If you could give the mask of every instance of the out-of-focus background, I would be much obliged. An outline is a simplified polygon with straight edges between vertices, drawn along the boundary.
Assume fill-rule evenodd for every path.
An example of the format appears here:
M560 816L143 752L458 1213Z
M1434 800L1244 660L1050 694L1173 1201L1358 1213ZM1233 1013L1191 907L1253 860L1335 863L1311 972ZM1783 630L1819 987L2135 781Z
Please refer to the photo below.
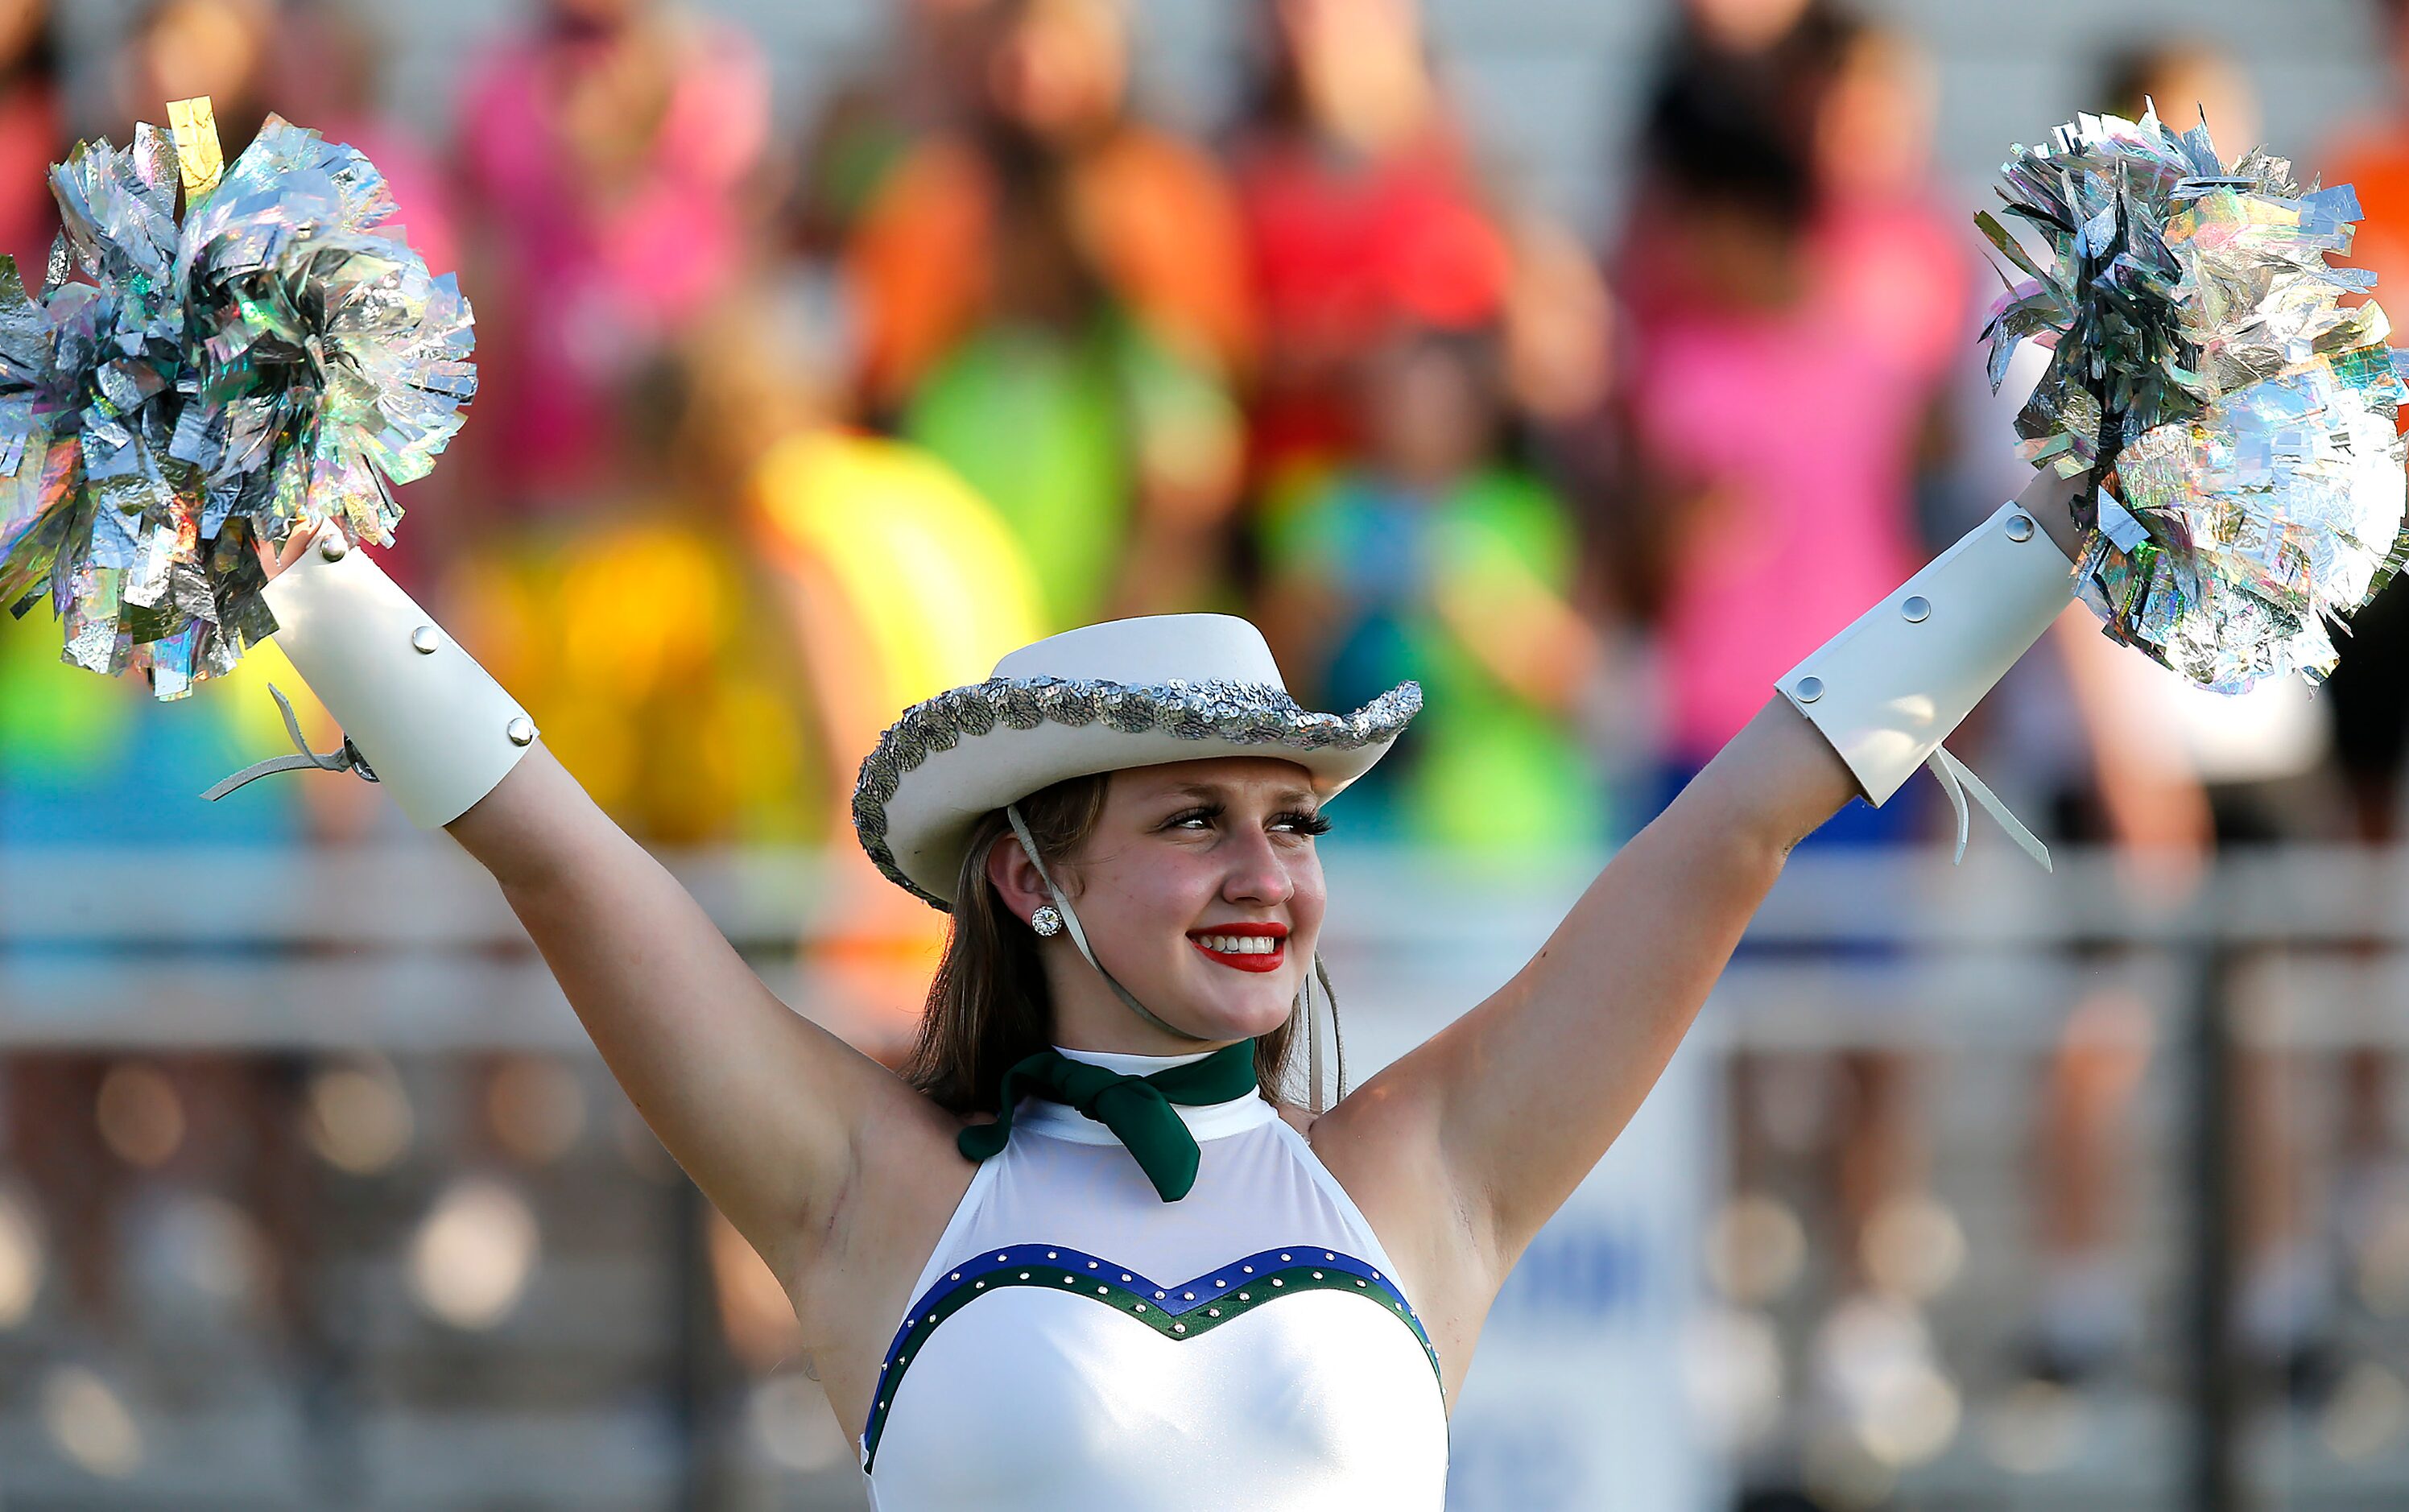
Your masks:
M1215 608L1256 616L1306 701L1342 710L1408 676L1430 701L1398 755L1334 808L1332 953L1358 1078L1504 980L1594 870L1762 702L1770 681L2019 485L2009 425L2030 356L1990 396L1973 337L1998 287L1969 224L2004 150L2085 108L2206 117L2229 154L2262 139L2363 200L2359 258L2409 299L2409 35L2399 5L2362 0L1822 4L1820 0L0 0L0 249L40 266L54 228L43 166L206 92L232 155L269 109L363 147L392 180L411 238L475 302L483 392L386 562L524 701L598 800L667 856L794 1007L891 1058L911 1024L941 923L860 861L844 818L855 766L893 714L1038 635L1111 614ZM2045 877L1985 828L1952 870L1945 807L1919 784L1880 812L1855 805L1802 850L1658 1097L1507 1285L1453 1423L1456 1508L2352 1509L2409 1505L2409 916L2400 840L2409 729L2409 598L2371 608L2331 684L2219 699L2177 686L2070 613L1954 742L2058 852ZM483 875L351 778L279 778L208 806L199 789L285 743L264 684L299 688L271 646L180 704L58 665L58 629L42 613L0 627L0 1508L860 1508L850 1439L802 1365L779 1289L670 1163L613 1085Z

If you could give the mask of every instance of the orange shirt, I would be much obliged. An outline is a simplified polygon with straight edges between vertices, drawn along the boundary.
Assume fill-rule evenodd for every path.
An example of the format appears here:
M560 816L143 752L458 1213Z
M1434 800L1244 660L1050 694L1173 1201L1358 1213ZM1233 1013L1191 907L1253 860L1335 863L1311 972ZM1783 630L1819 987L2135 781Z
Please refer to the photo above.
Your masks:
M1097 274L1121 301L1177 353L1227 375L1250 362L1256 334L1237 213L1228 189L1210 161L1180 140L1132 125L1084 152L1073 174L1073 232ZM998 207L992 171L970 141L946 136L916 148L873 197L846 252L846 272L859 302L863 375L869 392L879 403L895 403L987 313Z
M2328 153L2324 182L2352 185L2363 210L2347 263L2377 272L2376 299L2389 310L2409 310L2409 122L2383 122L2344 134Z

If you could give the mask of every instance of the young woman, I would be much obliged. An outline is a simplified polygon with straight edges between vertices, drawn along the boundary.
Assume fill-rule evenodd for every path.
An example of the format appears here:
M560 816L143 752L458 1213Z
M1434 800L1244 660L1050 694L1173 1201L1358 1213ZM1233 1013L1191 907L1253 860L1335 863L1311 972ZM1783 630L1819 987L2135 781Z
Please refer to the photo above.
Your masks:
M1259 637L1244 621L1195 614L1100 624L1006 657L992 679L908 711L864 765L855 810L860 838L885 874L941 908L955 925L908 1078L858 1055L772 996L651 857L612 826L541 745L525 713L358 552L329 529L269 585L282 643L373 772L420 825L447 827L498 880L619 1081L683 1166L784 1281L881 1509L1439 1507L1447 1463L1446 1411L1515 1258L1629 1120L1696 1013L1791 847L1856 793L1884 800L2069 601L2072 487L2045 478L1779 682L1778 691L1656 821L1621 850L1541 951L1504 988L1331 1107L1320 1109L1318 1058L1300 1056L1294 1007L1305 998L1326 900L1314 841L1321 806L1386 751L1420 704L1410 684L1344 718L1296 708ZM1300 1058L1317 1063L1304 1105L1283 1095Z

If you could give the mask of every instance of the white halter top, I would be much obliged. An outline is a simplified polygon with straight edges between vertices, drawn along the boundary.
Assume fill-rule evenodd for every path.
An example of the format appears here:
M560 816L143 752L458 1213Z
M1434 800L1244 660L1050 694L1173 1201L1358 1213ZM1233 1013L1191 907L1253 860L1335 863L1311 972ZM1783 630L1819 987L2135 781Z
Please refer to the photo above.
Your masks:
M1391 1512L1437 1512L1444 1501L1449 1433L1435 1355L1371 1227L1307 1144L1258 1093L1228 1102L1176 1109L1200 1144L1199 1176L1185 1199L1165 1203L1110 1130L1066 1105L1029 1098L1017 1108L1007 1148L982 1164L911 1292L916 1302L894 1336L858 1447L874 1512L1056 1512L1074 1507L1132 1512L1239 1506L1268 1512L1364 1505ZM1063 1049L1063 1055L1134 1075L1201 1058L1141 1057Z

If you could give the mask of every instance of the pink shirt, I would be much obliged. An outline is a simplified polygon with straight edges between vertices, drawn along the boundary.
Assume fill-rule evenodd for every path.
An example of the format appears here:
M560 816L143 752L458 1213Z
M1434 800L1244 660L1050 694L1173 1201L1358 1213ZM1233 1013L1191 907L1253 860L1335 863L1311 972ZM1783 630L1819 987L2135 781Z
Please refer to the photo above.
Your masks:
M1889 224L1837 214L1818 234L1810 294L1783 310L1687 310L1641 324L1632 405L1640 441L1660 469L1707 497L1675 557L1661 641L1669 683L1668 757L1700 763L1739 730L1770 696L1775 680L1910 575L1924 558L1913 527L1911 489L1916 435L1942 366L1978 357L1963 318L1967 263L1960 241L1874 209Z
M594 64L582 44L532 37L508 43L482 62L465 93L458 149L468 184L499 253L491 303L482 302L480 360L491 365L478 400L487 427L511 439L492 454L504 490L518 497L569 496L612 471L609 448L619 388L680 324L734 281L747 249L743 184L762 158L769 124L768 78L761 58L742 32L714 23L680 22L669 32L679 43L673 81L657 129L638 160L599 182L579 163L558 108L561 78Z
M21 280L28 292L38 292L46 277L50 249L60 226L49 178L49 166L65 155L65 143L56 94L47 86L22 85L0 94L0 252L16 257Z

